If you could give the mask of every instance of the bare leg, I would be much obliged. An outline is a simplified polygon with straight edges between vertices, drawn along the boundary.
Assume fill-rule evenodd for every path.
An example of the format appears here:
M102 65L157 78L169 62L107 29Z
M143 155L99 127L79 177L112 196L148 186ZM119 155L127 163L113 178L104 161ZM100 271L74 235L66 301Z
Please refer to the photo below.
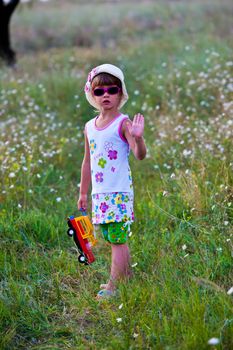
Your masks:
M129 278L131 276L130 265L130 256L129 249L127 244L111 244L112 250L112 258L111 271L111 275L110 279L108 283L105 287L105 289L112 290L116 289L115 282L116 282L120 280L124 280Z

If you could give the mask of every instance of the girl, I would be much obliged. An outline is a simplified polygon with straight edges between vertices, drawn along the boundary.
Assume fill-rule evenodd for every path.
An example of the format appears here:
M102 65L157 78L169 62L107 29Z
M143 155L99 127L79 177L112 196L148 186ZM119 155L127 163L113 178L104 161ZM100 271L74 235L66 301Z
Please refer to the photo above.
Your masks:
M81 170L81 176L80 193L77 205L79 209L87 209L87 194L90 183L92 183L92 220L93 224L97 224L101 227L104 238L111 244L112 254L111 272L109 280L107 284L101 285L101 289L97 295L97 299L108 297L115 294L116 282L130 276L130 257L127 242L127 235L130 228L130 224L134 221L133 202L133 190L131 173L128 161L129 151L132 150L136 158L140 160L144 159L146 152L146 148L143 137L144 127L144 117L140 114L136 114L132 123L127 115L121 114L120 109L128 99L128 95L124 81L124 76L121 70L116 66L109 64L104 64L95 68L89 73L85 88L86 97L90 104L99 111L99 115L86 123L84 132L85 136L85 152Z

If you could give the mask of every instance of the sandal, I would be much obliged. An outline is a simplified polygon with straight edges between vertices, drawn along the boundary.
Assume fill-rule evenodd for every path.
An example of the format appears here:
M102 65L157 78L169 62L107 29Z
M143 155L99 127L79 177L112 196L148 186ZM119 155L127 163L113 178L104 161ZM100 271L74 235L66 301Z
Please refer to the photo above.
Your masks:
M98 299L96 300L107 299L116 295L116 292L111 290L105 289L100 290L97 294L96 298Z

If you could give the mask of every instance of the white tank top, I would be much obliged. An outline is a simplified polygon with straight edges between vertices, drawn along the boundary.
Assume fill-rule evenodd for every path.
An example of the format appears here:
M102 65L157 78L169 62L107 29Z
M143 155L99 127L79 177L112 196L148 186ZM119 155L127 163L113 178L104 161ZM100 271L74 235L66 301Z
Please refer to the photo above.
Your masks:
M127 192L132 193L133 189L131 171L129 165L128 158L130 150L128 143L121 133L122 124L124 120L129 119L127 115L120 114L113 119L110 123L103 128L98 128L96 125L96 121L98 117L92 119L86 123L85 129L89 144L90 152L92 186L92 194L119 192Z

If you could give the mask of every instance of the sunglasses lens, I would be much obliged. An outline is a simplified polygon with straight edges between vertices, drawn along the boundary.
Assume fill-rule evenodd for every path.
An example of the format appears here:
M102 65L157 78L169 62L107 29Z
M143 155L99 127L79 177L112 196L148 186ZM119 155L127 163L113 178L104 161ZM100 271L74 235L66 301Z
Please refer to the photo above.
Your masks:
M108 93L111 95L117 94L119 92L119 88L117 87L109 87L108 89Z
M116 86L112 86L105 89L106 88L98 88L94 89L94 95L97 96L103 96L105 92L105 91L110 95L114 95L118 93L120 89L118 89L120 88Z
M94 88L94 95L96 96L100 96L104 95L104 89L100 88L96 88L95 90Z

